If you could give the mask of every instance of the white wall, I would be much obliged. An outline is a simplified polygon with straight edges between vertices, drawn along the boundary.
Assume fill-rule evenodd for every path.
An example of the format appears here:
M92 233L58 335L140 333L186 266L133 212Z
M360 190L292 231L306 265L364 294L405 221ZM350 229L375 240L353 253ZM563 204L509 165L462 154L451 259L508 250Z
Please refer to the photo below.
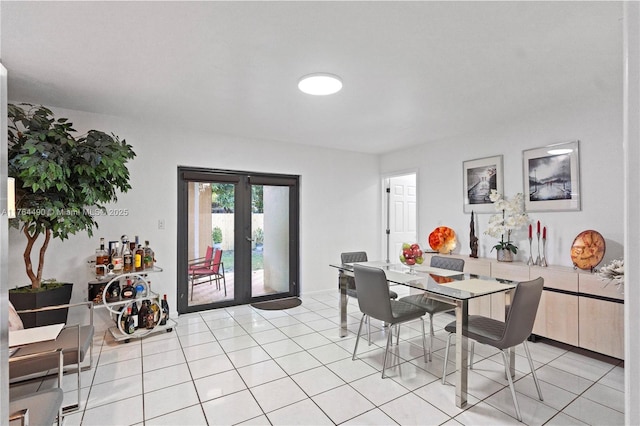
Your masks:
M543 111L537 111L489 131L442 141L384 155L381 159L381 172L385 173L415 167L419 167L419 228L422 232L418 241L428 247L428 235L435 227L443 225L453 228L458 236L457 253L469 254L469 215L463 213L462 161L503 154L504 163L504 185L507 198L523 190L523 172L522 151L560 142L580 139L580 154L582 210L575 212L555 212L531 213L530 217L548 227L547 256L549 264L572 266L570 248L576 235L585 229L596 229L606 238L607 250L603 263L623 256L623 163L622 140L622 95L621 86L612 85L610 90L603 90L598 99L580 99L570 105L559 105ZM487 227L489 214L480 214L476 234L479 238L479 257L495 257L495 251L489 252L497 240L483 233ZM515 238L519 251L516 260L526 261L529 254L527 231L523 230ZM537 254L535 241L532 249ZM617 82L619 77L615 76L611 79Z
M120 196L116 208L129 209L126 217L107 216L99 219L99 228L91 239L83 234L74 236L66 241L52 240L47 252L44 277L74 282L73 301L82 300L87 296L86 283L93 278L85 262L92 257L102 235L108 240L119 238L122 234L139 235L142 241L148 239L156 254L158 265L164 268L164 273L151 279L156 292L168 294L172 312L176 306L177 165L261 172L270 172L301 175L300 202L300 287L303 294L337 287L337 272L328 265L339 261L339 252L360 249L367 250L376 258L379 254L377 230L380 221L379 206L379 165L377 156L262 140L249 140L179 128L172 124L145 125L112 117L58 109L55 114L59 117L69 117L79 131L94 128L116 134L132 145L137 156L130 164L132 190ZM13 228L10 233L9 282L14 286L28 283L21 255L26 244L23 235ZM166 226L164 230L158 230L158 219L164 219Z

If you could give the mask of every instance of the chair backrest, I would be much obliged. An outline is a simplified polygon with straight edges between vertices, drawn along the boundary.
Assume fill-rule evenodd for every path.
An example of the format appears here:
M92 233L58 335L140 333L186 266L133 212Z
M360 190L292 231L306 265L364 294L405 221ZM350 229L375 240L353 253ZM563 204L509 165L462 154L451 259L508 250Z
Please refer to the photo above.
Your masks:
M516 287L506 321L504 334L497 347L501 349L509 348L519 344L529 337L532 331L543 289L544 280L541 276L533 280L520 282Z
M211 246L207 246L205 257L205 265L209 265L209 263L213 258L214 252L214 248Z
M354 271L356 290L358 295L357 299L361 312L376 319L391 323L393 320L388 284L384 271L378 268L370 267L359 265L354 265Z
M431 267L444 269L456 271L463 272L465 262L464 259L454 258L450 257L436 256L432 256L430 263Z
M216 249L213 258L213 262L211 266L212 272L218 275L220 267L221 263L221 259L223 251L222 249Z
M367 256L366 252L362 251L357 251L359 252L347 252L341 253L341 260L342 264L348 263L361 262L367 262Z

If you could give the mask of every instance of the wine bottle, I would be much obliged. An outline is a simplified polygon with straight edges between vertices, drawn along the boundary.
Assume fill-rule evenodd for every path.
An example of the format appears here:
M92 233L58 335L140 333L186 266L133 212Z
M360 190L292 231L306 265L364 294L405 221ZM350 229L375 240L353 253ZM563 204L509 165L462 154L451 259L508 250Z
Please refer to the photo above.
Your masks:
M132 307L128 307L127 310L127 314L125 322L123 329L124 329L125 333L129 334L133 334L134 333L136 328L135 323L135 317L132 312ZM135 307L135 302L134 305Z
M133 301L135 302L132 302L131 311L131 317L133 318L134 328L135 329L139 328L139 311L137 306L137 302Z
M166 294L164 294L164 298L161 301L162 314L161 315L160 325L166 325L167 321L169 318L169 308Z
M144 268L147 269L152 269L154 265L155 261L155 255L153 251L149 246L149 241L145 239L144 256Z
M121 297L124 299L132 299L136 297L136 288L132 285L132 281L131 279L127 279L126 285L122 288L121 293Z
M109 256L105 249L105 242L104 238L100 238L100 244L99 249L96 250L96 276L103 277L108 272Z
M145 267L144 260L144 250L141 245L138 244L134 255L134 268L136 272L143 271Z

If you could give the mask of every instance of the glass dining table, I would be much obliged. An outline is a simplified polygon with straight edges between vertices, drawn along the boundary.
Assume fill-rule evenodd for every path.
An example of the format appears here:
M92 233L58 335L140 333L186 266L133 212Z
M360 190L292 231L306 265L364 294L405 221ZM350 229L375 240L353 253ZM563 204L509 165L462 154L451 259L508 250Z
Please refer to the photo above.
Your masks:
M468 318L469 302L476 298L493 294L504 293L506 306L510 305L511 297L517 283L512 281L419 265L410 268L401 264L392 263L384 261L357 262L356 264L379 268L383 270L389 283L393 285L401 285L426 292L430 298L455 305L456 334L456 362L455 381L456 405L461 408L465 406L467 402L468 372L468 343L463 331L467 326ZM341 338L347 336L347 287L348 277L353 277L353 263L346 264L331 264L330 266L338 269L340 295L339 299L340 321L339 333ZM512 347L510 351L510 364L512 377L515 373L515 351Z

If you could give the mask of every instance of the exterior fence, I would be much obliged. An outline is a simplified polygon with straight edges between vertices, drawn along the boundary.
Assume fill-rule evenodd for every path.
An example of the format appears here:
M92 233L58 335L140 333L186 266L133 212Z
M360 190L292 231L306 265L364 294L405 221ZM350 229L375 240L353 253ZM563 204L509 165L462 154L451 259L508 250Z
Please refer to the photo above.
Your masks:
M221 246L222 250L234 250L234 236L235 232L234 219L234 213L212 213L212 222L211 220L212 230L216 227L220 228L222 232L222 239ZM252 213L252 232L253 234L257 228L264 230L264 213ZM252 244L252 248L255 248L255 240ZM251 238L255 237L254 233Z

